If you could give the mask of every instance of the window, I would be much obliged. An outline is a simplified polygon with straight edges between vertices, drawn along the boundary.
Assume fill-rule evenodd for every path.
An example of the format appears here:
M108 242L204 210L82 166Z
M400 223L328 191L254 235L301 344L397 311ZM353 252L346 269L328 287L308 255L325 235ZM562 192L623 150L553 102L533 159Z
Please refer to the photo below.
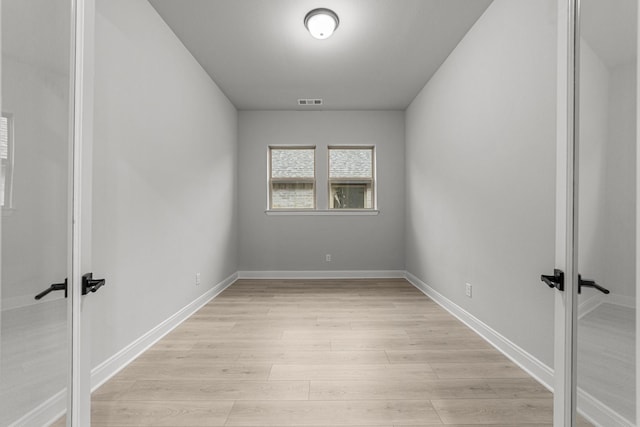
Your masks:
M315 147L269 147L269 209L315 209Z
M375 205L374 194L374 147L353 147L329 146L329 209L373 209Z
M0 206L4 208L12 208L12 186L13 164L13 121L11 115L3 113L0 117Z

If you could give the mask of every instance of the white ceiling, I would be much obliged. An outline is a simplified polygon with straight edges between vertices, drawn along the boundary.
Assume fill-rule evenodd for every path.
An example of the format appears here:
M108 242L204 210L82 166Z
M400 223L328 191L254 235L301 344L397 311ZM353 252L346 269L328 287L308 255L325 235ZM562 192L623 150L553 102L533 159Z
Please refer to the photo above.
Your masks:
M324 98L322 109L405 109L488 6L492 0L322 0L148 0L236 107L241 110L256 109L315 109L319 107L298 107L298 98ZM340 16L340 25L332 37L326 40L314 40L304 28L303 19L307 12L319 6L333 9Z

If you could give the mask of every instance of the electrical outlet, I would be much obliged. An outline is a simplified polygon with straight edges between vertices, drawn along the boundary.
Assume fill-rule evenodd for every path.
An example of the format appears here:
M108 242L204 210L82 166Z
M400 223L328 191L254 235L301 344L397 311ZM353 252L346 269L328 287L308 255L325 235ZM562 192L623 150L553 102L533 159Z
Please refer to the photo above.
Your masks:
M465 292L466 296L470 298L472 297L472 285L468 283L466 283L466 287Z
M195 278L195 285L198 286L201 284L201 278L200 273L196 273Z
M326 262L331 262L332 260L332 255L330 254L326 254L325 258Z

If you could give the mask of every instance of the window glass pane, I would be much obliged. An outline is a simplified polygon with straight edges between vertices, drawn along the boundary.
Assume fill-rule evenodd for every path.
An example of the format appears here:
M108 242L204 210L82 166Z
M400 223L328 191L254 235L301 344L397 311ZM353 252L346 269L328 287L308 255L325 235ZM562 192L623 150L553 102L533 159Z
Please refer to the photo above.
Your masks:
M0 206L4 207L5 203L7 182L8 156L9 150L9 141L8 118L4 116L0 116Z
M331 183L331 193L330 208L335 209L372 209L372 187L371 183Z
M331 148L329 151L329 174L330 178L373 178L372 155L372 148L358 149L341 149Z
M8 159L8 121L7 117L0 116L0 159L4 160Z
M312 209L315 207L314 198L314 188L312 183L272 183L272 209Z
M271 174L272 178L314 178L314 149L271 149Z

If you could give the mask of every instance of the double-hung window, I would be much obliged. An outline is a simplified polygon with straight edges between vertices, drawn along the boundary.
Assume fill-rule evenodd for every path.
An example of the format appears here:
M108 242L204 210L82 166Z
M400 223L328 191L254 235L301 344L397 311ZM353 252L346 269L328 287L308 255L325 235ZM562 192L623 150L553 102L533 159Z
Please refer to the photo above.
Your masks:
M374 147L350 146L329 146L329 209L375 209L374 175L375 156Z
M316 205L315 164L315 146L271 146L269 150L269 208L274 210L281 209L315 209Z

